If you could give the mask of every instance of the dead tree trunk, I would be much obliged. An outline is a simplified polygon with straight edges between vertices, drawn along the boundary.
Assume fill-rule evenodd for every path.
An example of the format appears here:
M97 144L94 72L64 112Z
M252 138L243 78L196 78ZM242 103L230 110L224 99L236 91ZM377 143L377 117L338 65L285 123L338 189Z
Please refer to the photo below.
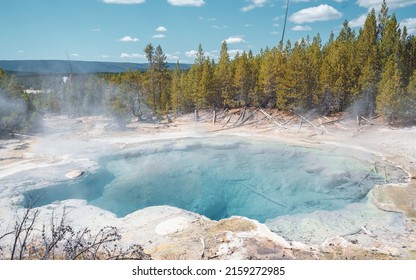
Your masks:
M286 129L286 127L285 127L281 124L272 118L272 116L270 115L260 108L259 107L260 112L266 116L269 120L277 126L282 127L280 128Z

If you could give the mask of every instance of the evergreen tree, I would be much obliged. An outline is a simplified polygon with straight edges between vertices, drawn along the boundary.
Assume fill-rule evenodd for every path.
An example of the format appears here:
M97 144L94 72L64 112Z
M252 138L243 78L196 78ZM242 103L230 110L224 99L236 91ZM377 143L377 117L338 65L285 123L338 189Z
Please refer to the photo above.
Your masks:
M408 45L406 49L407 49L409 59L408 62L408 70L409 76L413 74L416 69L416 36L414 35L411 36L411 37L407 39L407 45Z
M150 43L145 47L144 52L146 57L148 61L148 68L147 75L148 73L148 78L150 81L150 93L149 98L151 95L152 101L152 106L155 113L157 110L156 88L155 79L155 57L154 59L155 51L153 45Z
M405 91L405 96L401 98L400 102L401 102L399 114L400 121L410 124L415 124L416 122L416 69L413 73L413 75L409 78L409 82L407 87Z
M279 52L275 48L271 50L266 48L263 53L261 57L260 68L259 72L258 85L258 91L255 102L259 106L264 108L267 107L276 107L276 100L278 100L278 106L283 107L286 105L285 93L283 91L280 99L277 91L278 87L277 87L279 79L278 75L282 73L282 64L281 60L279 61L277 52Z
M377 111L390 123L396 120L400 110L401 110L401 99L403 98L404 90L402 82L402 78L399 67L393 55L391 55L388 60L382 74L382 78L380 82L380 93L377 97Z
M307 81L306 98L306 107L310 109L314 107L319 104L320 86L319 80L321 69L322 63L321 40L320 36L318 33L313 39L312 43L307 49L306 55L307 59L307 64L306 77Z
M213 106L213 102L212 97L214 94L214 66L209 59L204 59L203 63L202 68L201 78L199 82L198 93L197 98L195 103L197 108L206 109Z
M156 95L156 102L158 105L159 113L165 113L168 111L170 104L169 105L170 99L170 94L168 85L169 79L168 66L166 60L167 58L159 44L156 48L154 55L154 69L155 73Z
M404 26L401 35L399 45L398 57L400 70L402 74L402 79L405 86L408 85L411 76L413 71L412 72L411 57L410 46L410 41L408 35L406 26Z
M399 25L396 18L395 13L384 22L385 26L382 33L380 43L380 59L381 63L380 67L382 69L391 55L394 55L396 60L399 59L400 35Z
M179 61L178 60L172 74L171 87L170 91L171 93L171 100L172 108L176 114L180 114L179 113L184 111L183 97L181 81L181 77Z
M248 59L247 53L243 52L242 54L235 58L234 63L235 61L236 67L233 82L234 89L236 93L236 105L241 107L248 105L249 99L249 94L251 90L251 71Z
M363 28L360 31L357 43L357 62L360 70L357 84L357 91L362 105L358 112L360 114L372 114L375 109L375 101L377 93L377 85L380 78L379 59L377 45L377 30L375 12L373 8L365 21Z
M386 0L382 0L382 5L380 11L378 15L378 22L377 31L378 37L381 41L382 36L383 37L387 22L390 16L389 15L389 10L387 5Z
M206 59L202 46L202 44L199 44L194 63L194 65L201 66L203 65Z
M233 100L232 87L231 89L232 83L232 78L231 71L230 60L228 52L228 47L226 41L223 41L221 48L218 64L215 70L216 91L216 95L220 99L216 101L223 104L220 104L225 107L229 106L233 107Z

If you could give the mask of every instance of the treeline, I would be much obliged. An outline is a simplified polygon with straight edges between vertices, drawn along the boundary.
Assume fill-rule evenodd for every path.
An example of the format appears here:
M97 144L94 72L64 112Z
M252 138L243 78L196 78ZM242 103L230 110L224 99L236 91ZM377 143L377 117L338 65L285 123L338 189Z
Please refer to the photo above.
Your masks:
M9 77L0 67L0 138L19 132L32 133L38 130L41 126L41 117L38 111L38 100L36 95L31 95L24 92L23 88L16 80L14 76Z
M148 45L145 50L150 66L147 72L128 72L110 79L110 81L139 94L136 98L131 96L124 101L131 101L120 107L126 110L135 99L137 104L146 104L157 113L182 113L191 112L197 109L219 109L229 107L251 106L284 110L315 110L322 114L336 113L350 109L357 115L368 115L379 114L389 122L416 122L416 36L408 34L405 26L401 29L395 15L390 15L385 1L378 15L373 9L368 15L364 25L357 34L344 22L342 29L336 37L332 32L328 41L323 46L319 34L312 39L308 37L293 44L289 41L276 47L264 49L256 56L251 51L237 54L232 60L229 55L227 45L223 42L219 58L217 63L205 55L200 44L194 63L188 72L178 68L169 72L165 65L165 58L159 45L155 52L152 45ZM130 110L136 116L138 111Z
M120 74L82 75L45 79L42 83L43 94L26 94L13 77L7 77L4 72L0 72L0 133L19 131L30 131L37 127L39 115L45 112L62 113L72 116L106 114L114 117L122 127L133 117L139 120L156 118L169 113L178 114L192 112L197 109L219 109L248 106L266 108L274 108L285 111L314 110L322 115L350 110L355 114L363 116L378 114L390 123L416 123L416 36L408 34L405 25L401 28L394 14L390 15L385 0L380 11L371 10L358 34L350 28L346 20L337 36L331 33L328 41L323 45L319 34L311 39L307 37L293 44L289 41L272 48L267 48L254 55L251 51L239 53L233 58L229 56L227 43L223 42L217 62L205 55L200 44L193 66L188 70L180 69L179 64L173 71L169 70L161 46L147 45L144 51L149 63L146 71L128 71Z

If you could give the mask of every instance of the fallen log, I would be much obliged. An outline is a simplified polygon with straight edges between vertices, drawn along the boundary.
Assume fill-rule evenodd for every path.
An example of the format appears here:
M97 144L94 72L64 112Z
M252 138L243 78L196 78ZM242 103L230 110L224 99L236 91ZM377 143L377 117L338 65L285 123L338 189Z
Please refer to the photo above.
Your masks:
M259 109L254 110L256 111L251 112L251 113L246 119L241 121L240 125L243 125L245 123L255 115L255 112Z
M239 118L231 125L234 126L238 123L239 120L240 122L240 118L241 120L243 115L244 115L246 109L245 107L242 113L241 111Z
M228 124L232 116L231 112L228 119L226 122L222 127L223 128Z
M333 124L342 129L347 130L348 130L348 129L344 127L337 123L339 120L339 119L331 121L330 119L324 116L322 117L328 121L328 122L323 123L323 125L326 124Z
M299 114L295 112L294 113L300 117L305 121L314 127L315 128L320 129L322 128L320 128L310 121L305 117L300 114Z
M366 118L362 116L361 115L361 119L362 119L371 125L373 125L375 124Z
M324 125L329 124L335 123L334 124L337 122L340 122L346 119L347 118L341 118L333 120L330 120L328 117L324 116L322 117L324 118L328 121L323 123Z
M270 115L260 108L259 107L259 111L263 114L272 122L276 125L284 129L285 129L287 128L272 118L272 116Z

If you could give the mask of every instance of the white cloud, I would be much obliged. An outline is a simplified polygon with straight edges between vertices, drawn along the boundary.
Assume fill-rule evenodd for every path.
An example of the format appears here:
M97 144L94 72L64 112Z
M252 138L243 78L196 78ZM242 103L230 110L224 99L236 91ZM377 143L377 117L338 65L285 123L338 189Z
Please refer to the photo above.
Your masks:
M126 53L121 53L120 58L134 58L145 59L146 57L145 55L141 54L134 53L130 54Z
M268 0L245 0L250 3L242 8L241 9L242 12L246 12L254 9L257 8L265 6L267 4Z
M229 27L226 25L221 25L223 26L217 25L211 25L211 28L218 29L226 29Z
M243 52L243 50L239 49L231 49L233 50L228 50L228 53L231 58L234 58L235 57L237 53L242 54Z
M110 55L101 55L101 58L110 58Z
M167 54L169 53L165 54L168 61L173 61L175 62L179 60L179 56L172 54Z
M195 50L189 50L191 51L186 51L185 54L185 56L193 58L196 57L197 51Z
M168 31L164 26L160 26L155 30L158 32L167 32Z
M336 19L338 19L342 17L342 13L337 10L331 6L330 6L326 4L321 4L321 5L314 7L306 8L294 13L289 17L289 21L299 24L310 22L322 21L326 21Z
M22 50L18 50L17 53L24 53L24 51Z
M145 0L103 0L101 1L107 4L141 4L145 2Z
M415 35L416 35L416 18L407 18L400 22L401 27L402 26L406 26L408 34Z
M357 18L353 19L348 23L349 27L355 28L356 27L363 27L364 24L367 18L367 14L364 14L362 15Z
M277 23L275 23L271 26L276 27L278 27L281 26Z
M140 39L129 36L125 36L121 38L117 41L124 42L135 42L140 41L138 40Z
M71 53L73 54L70 54L70 56L75 57L79 57L79 54L75 53Z
M245 41L244 36L240 35L236 35L238 36L231 36L228 38L224 40L227 44L234 44L241 43L245 43Z
M209 59L215 58L213 59L218 58L218 51L214 50L215 51L208 52L204 52L204 56L207 57L211 58ZM195 50L185 51L185 56L189 57L190 58L196 58L198 51Z
M310 26L306 25L297 25L293 27L292 26L291 30L296 31L309 31L313 29Z
M218 54L211 52L205 52L204 54L207 58L211 59L215 59L218 58Z
M349 0L332 0L335 2L340 3L348 1Z
M189 6L200 7L204 5L205 4L204 0L167 0L168 3L174 6Z
M277 35L280 33L277 31L273 31L269 34L273 35Z
M277 17L273 18L273 21L278 21L279 19L278 15Z
M198 17L199 20L208 21L215 21L218 19L214 17L209 18L205 18L201 16Z
M245 24L244 27L253 27L255 25L251 24Z
M89 31L94 32L101 32L101 29L99 28L95 28L97 29L92 29Z
M380 8L383 0L357 0L357 4L361 7L368 8L369 10L373 8L375 8L377 12ZM391 8L401 8L416 4L416 0L387 0L388 7Z
M153 35L152 38L157 39L161 39L166 38L166 35L162 34L155 34L157 35Z

